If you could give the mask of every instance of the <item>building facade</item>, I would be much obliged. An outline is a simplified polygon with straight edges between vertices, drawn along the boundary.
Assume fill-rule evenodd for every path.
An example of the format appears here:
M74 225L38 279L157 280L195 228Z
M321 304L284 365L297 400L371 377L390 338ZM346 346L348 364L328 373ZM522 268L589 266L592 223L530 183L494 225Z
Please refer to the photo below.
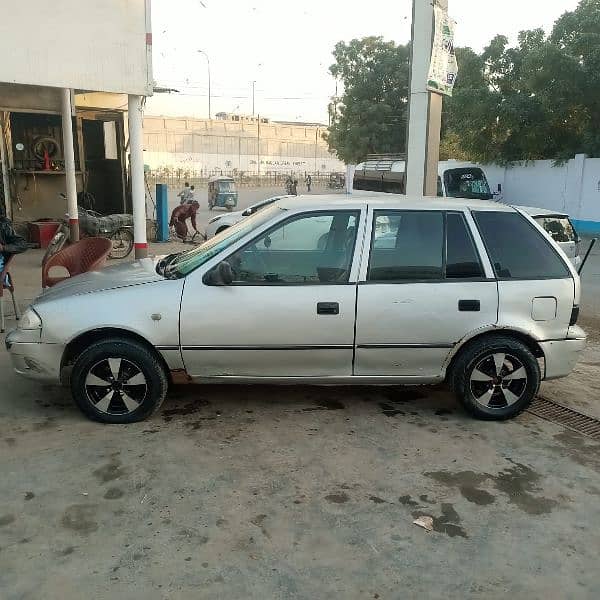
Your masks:
M319 124L274 122L264 117L254 117L219 113L214 120L202 119L146 116L143 123L145 164L153 171L178 171L194 176L205 176L219 173L228 174L266 175L276 173L314 174L344 171L344 165L328 148L326 141L321 137L328 127Z

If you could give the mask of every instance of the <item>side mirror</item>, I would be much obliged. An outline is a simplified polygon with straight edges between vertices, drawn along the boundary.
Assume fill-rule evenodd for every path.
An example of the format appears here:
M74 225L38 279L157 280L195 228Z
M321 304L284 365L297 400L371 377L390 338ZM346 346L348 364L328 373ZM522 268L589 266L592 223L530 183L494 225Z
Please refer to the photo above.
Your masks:
M226 261L222 261L204 275L203 281L206 285L219 286L226 286L232 284L234 278L233 271L230 264Z

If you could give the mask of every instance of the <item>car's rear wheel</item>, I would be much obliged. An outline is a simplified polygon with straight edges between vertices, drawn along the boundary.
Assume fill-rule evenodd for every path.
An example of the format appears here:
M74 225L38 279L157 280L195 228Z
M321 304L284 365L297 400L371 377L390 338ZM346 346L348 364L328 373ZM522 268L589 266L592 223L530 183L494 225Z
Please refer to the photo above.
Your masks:
M474 342L462 351L454 365L451 376L451 383L455 393L467 411L477 418L488 420L504 420L514 417L528 407L538 392L541 379L539 364L529 348L521 341L505 336L491 336Z
M74 400L85 415L94 420L106 423L131 423L146 419L160 407L167 393L168 383L164 368L158 358L151 349L136 341L124 339L113 339L94 343L83 352L74 364L71 379L71 389Z

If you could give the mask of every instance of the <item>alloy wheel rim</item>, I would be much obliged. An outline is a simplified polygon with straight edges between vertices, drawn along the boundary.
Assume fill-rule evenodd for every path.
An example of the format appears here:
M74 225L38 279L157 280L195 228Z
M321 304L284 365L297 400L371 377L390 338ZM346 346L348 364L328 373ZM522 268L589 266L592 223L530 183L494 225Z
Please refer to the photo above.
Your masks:
M487 355L477 363L470 376L470 390L476 402L487 409L504 409L517 403L523 396L526 390L528 381L527 372L522 362L513 355L502 352L496 352Z
M89 370L85 380L85 387L87 398L99 412L111 415L126 415L132 413L142 404L146 397L148 389L147 381L143 372L135 363L120 357L112 357L101 360Z

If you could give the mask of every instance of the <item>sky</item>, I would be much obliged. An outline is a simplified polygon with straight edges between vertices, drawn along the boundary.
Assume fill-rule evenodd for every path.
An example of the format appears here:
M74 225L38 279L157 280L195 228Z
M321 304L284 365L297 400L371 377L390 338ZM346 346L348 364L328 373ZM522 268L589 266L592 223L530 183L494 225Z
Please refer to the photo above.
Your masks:
M255 81L255 113L277 120L303 121L327 123L327 105L335 90L335 81L327 70L332 62L332 50L338 41L374 35L400 43L409 42L412 8L411 0L152 0L153 58L154 78L159 86L176 88L181 94L159 94L147 100L146 114L208 117L208 84L207 59L197 50L204 50L210 59L212 116L219 111L252 114L252 81ZM514 42L520 30L541 27L549 31L557 17L577 6L579 0L449 0L449 13L457 21L456 46L469 46L479 51L499 32Z

